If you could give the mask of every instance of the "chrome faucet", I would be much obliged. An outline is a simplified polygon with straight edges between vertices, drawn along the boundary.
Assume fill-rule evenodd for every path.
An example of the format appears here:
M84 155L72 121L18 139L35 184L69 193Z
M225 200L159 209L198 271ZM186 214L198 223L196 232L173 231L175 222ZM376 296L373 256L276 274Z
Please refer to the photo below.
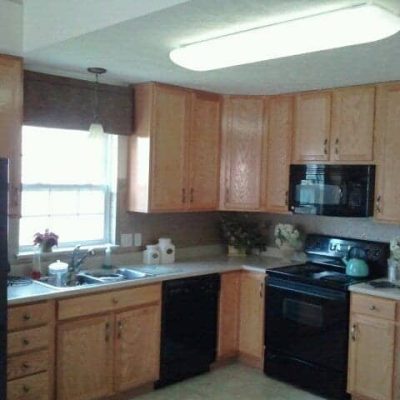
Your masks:
M66 281L68 286L72 286L76 285L77 279L77 274L80 272L81 266L87 257L95 255L95 251L93 249L89 249L85 252L80 252L81 245L79 245L74 248L71 258L70 262L68 264L68 272Z

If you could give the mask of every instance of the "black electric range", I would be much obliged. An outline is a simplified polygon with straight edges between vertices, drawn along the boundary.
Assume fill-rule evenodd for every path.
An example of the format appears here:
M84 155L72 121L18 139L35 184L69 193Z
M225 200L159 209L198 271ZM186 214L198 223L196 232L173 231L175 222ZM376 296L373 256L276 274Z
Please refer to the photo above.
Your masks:
M348 287L353 284L379 277L385 276L387 272L387 258L389 254L389 247L387 243L375 242L310 234L306 239L305 250L308 260L305 264L285 266L267 270L266 286L265 321L265 361L264 370L266 374L301 387L328 398L339 399L349 399L346 389L348 347L349 297ZM354 247L362 249L370 270L370 275L366 278L356 278L346 275L342 258Z

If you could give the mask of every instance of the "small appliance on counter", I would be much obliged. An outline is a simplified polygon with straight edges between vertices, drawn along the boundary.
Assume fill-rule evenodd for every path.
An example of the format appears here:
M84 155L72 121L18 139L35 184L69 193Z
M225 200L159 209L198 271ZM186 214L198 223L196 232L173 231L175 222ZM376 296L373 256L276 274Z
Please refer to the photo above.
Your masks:
M317 235L308 235L305 242L305 252L309 261L303 264L280 267L267 270L265 308L265 358L264 371L268 375L307 389L327 398L348 399L350 395L346 393L348 345L349 309L349 285L377 278L385 277L387 273L387 260L389 253L389 243L384 243ZM347 268L342 259L346 256L350 257ZM369 276L365 278L365 269L366 263L369 270ZM352 274L346 274L346 270Z
M143 255L143 263L147 265L156 265L160 264L160 253L158 245L146 245L146 250L144 250Z
M160 251L161 263L164 264L170 264L175 262L175 246L170 238L160 238L158 242L158 246Z

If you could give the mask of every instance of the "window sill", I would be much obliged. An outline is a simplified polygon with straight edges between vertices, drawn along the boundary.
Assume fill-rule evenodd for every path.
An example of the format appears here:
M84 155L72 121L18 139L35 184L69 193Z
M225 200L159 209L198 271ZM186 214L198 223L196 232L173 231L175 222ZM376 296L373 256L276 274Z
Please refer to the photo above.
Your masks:
M71 255L75 247L66 248L56 248L51 252L45 253L41 253L41 259L48 260L57 259L61 256L67 255ZM81 251L92 249L96 251L99 250L105 250L108 246L112 249L117 249L121 246L113 244L98 244L100 245L84 246L79 247ZM17 261L31 261L33 256L37 252L33 251L27 251L25 252L19 252L16 256Z

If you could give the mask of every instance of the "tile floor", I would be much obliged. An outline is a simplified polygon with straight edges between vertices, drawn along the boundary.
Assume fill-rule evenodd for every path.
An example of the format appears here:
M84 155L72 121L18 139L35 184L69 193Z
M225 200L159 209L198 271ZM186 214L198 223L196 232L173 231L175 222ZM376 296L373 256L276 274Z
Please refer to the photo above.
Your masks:
M238 400L324 400L321 398L280 382L271 379L265 376L262 371L247 367L241 364L233 364L196 377L185 381L135 398L136 400Z

